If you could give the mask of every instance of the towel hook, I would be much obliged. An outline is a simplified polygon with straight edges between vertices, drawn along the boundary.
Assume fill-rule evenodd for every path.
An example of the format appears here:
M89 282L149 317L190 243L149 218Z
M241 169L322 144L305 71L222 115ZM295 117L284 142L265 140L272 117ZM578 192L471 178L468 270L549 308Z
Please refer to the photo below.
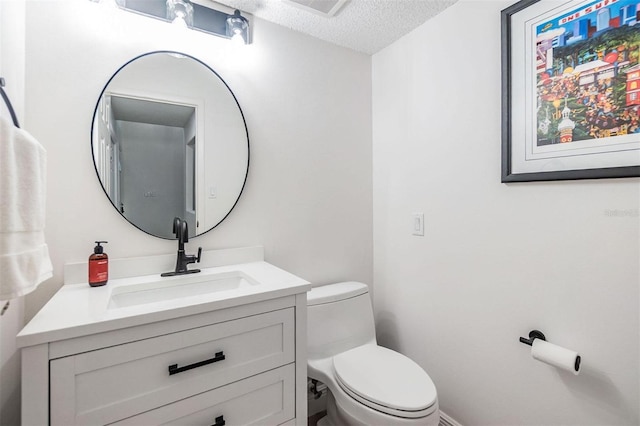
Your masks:
M4 90L5 83L5 79L1 77L0 78L0 94L2 97L8 109L15 127L20 128L18 120L14 109L5 91Z

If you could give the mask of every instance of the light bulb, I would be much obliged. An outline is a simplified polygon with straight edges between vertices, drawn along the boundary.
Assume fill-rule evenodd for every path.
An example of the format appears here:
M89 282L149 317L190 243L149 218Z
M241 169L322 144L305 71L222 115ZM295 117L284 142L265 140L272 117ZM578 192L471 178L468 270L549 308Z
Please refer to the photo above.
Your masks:
M173 19L172 24L177 26L187 28L188 26L183 16L178 16Z
M244 38L242 34L242 32L235 32L231 39L232 42L237 45L245 45L246 43Z

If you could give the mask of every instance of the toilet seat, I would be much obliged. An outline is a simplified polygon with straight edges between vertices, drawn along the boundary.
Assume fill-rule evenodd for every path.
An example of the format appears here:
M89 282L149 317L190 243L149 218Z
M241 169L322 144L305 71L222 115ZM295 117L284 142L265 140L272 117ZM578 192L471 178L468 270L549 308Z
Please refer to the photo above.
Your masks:
M408 418L418 418L427 416L437 409L437 393L432 381L425 371L415 362L401 354L383 347L367 344L339 354L333 357L333 364L336 380L341 388L354 399L371 408L393 416Z

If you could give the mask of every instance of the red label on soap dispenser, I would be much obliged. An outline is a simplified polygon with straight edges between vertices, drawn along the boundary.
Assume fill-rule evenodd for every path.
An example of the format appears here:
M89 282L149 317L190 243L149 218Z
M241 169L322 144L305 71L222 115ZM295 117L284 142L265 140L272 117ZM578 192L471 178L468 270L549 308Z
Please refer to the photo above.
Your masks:
M96 259L90 261L89 274L89 284L92 286L105 285L108 279L108 259Z

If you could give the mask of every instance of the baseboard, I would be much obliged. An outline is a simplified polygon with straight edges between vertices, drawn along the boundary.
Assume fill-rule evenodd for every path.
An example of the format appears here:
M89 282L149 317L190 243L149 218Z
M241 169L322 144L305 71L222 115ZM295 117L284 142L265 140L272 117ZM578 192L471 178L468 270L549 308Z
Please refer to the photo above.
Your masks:
M462 426L461 424L445 413L441 411L440 412L440 417L439 426Z

